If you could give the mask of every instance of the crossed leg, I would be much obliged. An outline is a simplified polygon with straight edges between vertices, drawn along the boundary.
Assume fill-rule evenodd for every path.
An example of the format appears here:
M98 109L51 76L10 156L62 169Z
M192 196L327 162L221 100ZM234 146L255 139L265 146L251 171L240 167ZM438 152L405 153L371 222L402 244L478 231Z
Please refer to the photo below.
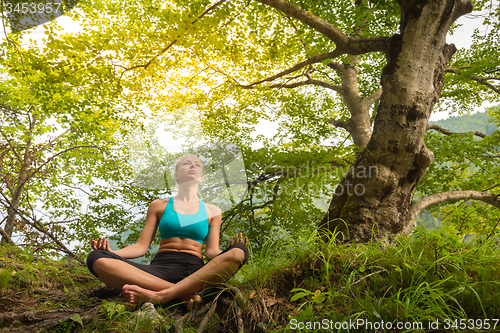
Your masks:
M245 258L245 254L243 250L239 248L234 248L224 253L220 254L194 273L175 284L168 285L162 283L162 287L156 286L153 288L144 287L145 283L137 284L123 284L123 294L128 302L139 304L146 302L159 303L166 303L177 298L181 299L192 296L195 292L203 291L204 289L226 281L236 272ZM189 301L190 306L197 300Z
M174 284L146 272L140 269L130 265L126 262L110 258L98 258L93 264L93 268L102 282L109 286L119 289L121 289L128 284L135 285L140 288L144 288L148 290L159 291L172 287ZM179 299L189 303L187 305L188 309L200 302L201 300L200 296L193 293L178 296Z

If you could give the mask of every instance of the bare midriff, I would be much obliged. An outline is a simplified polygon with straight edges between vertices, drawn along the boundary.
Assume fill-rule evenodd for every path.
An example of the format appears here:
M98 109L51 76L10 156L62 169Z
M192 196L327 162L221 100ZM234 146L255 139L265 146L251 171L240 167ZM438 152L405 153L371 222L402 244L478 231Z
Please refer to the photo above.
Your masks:
M196 256L202 259L202 253L203 245L196 241L186 238L180 238L172 237L174 238L169 238L161 240L159 248L158 253L167 252L179 252L191 254Z

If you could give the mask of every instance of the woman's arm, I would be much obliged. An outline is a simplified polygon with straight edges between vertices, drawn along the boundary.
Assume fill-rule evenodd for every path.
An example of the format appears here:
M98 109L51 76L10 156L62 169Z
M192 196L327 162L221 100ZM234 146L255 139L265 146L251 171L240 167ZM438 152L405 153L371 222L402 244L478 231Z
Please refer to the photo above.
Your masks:
M210 220L209 227L209 231L205 243L205 251L206 257L210 260L222 252L219 248L219 237L220 227L222 218L222 214L221 209L215 206L210 205L210 210L209 215L214 216Z
M91 245L93 249L100 249L109 251L119 255L124 258L129 259L141 257L146 254L155 236L157 227L158 213L165 206L165 202L161 200L155 200L149 205L146 217L145 225L136 243L124 248L114 251L109 248L109 242L103 238L100 237L98 241L92 240Z
M207 259L211 260L215 257L222 252L219 248L219 235L222 216L221 210L216 206L211 205L210 209L214 209L211 211L213 218L210 219L209 232L207 236L205 244L206 246L205 252ZM243 237L242 233L238 233L231 237L229 243L229 247L237 243L241 243L246 246L248 243L248 237Z

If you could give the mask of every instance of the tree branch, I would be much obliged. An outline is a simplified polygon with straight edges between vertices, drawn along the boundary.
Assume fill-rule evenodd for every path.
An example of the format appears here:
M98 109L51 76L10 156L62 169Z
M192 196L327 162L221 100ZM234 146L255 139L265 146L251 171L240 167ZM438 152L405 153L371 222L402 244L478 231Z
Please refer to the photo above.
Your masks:
M449 130L443 128L435 124L428 124L427 127L427 131L431 130L435 130L444 134L447 135L459 134L461 136L465 136L469 134L472 134L478 136L482 138L485 138L487 135L480 132L475 131L471 131L467 133L456 133Z
M268 201L263 204L258 206L255 206L252 208L257 209L262 209L268 206L273 203L274 203L274 200L269 200L271 201Z
M10 244L15 245L16 245L17 248L17 246L8 235L4 230L4 229L0 227L0 234L2 237L2 241L4 241Z
M317 167L310 171L308 170L308 166L300 166L293 169L295 170L285 172L282 170L286 168L281 168L281 170L269 172L262 173L257 179L249 182L249 187L254 186L259 183L277 177L290 178L301 177L302 170L306 169L306 171L309 176L309 171L311 175L319 174L322 171L324 171L324 168ZM331 169L334 169L347 166L349 164L343 164L340 162L335 161L326 162L331 165Z
M385 52L386 48L385 42L390 38L386 37L354 38L349 37L333 25L303 9L288 2L283 0L256 0L256 1L274 8L284 13L289 16L299 20L327 37L335 43L340 54L353 54L353 55L379 51Z
M329 73L325 72L321 70L318 70L314 65L310 65L310 66L313 70L313 72L318 72L325 76L329 79L337 84L339 84L339 82L335 79L331 77L330 77Z
M49 141L47 144L49 146L51 146L56 142L62 137L66 134L71 131L71 128L68 128L68 129L59 135L50 140Z
M59 152L55 154L49 158L31 173L28 177L22 184L23 185L29 180L31 179L33 175L34 175L42 169L40 168L42 168L49 163L58 156L67 152L73 150L81 148L92 148L101 149L97 146L90 145L86 146L74 146Z
M435 194L422 198L416 202L412 204L409 210L407 217L407 221L409 226L413 226L415 222L418 215L424 210L429 207L442 203L451 201L466 200L479 200L494 206L500 209L500 200L499 195L482 192L478 191L468 190L466 191L452 191Z
M347 129L345 130L349 131L349 121L340 121L333 119L335 118L330 118L329 123L337 127Z
M488 82L488 80L500 80L500 77L482 77L471 75L467 75L467 77L474 81L478 82L478 83L487 87L499 94L500 94L500 88ZM461 67L459 68L447 68L445 69L445 73L449 73L460 74L462 69L471 68L469 67Z
M471 79L489 88L498 94L500 94L500 88L499 88L492 84L488 82L488 80L495 79L497 78L489 78L473 76L470 76Z
M305 60L288 69L281 72L277 74L267 78L260 81L255 82L248 85L240 85L246 89L253 88L253 86L266 82L270 82L282 77L288 75L305 67L312 64L321 62L327 59L334 58L342 55L336 51L331 52L317 55L316 55Z
M28 216L27 218L24 213L12 205L8 198L1 191L0 193L4 199L7 203L24 222L49 237L54 243L58 245L61 251L69 255L74 258L79 262L83 264L84 262L80 260L80 258L70 250L50 232L43 227L41 223L32 217ZM33 220L33 222L28 219L28 217Z
M370 95L366 97L363 98L363 103L364 103L370 106L378 100L379 100L381 96L383 91L382 87L378 89Z
M324 87L335 91L341 94L342 94L344 89L342 86L333 84L319 80L315 79L307 79L307 80L299 82L297 82L289 84L274 84L269 86L269 88L295 88L300 86L311 85L315 85Z
M6 140L9 146L11 151L15 154L20 163L22 163L23 162L20 156L13 146L10 139L6 136L4 132L0 129L0 132L2 135Z

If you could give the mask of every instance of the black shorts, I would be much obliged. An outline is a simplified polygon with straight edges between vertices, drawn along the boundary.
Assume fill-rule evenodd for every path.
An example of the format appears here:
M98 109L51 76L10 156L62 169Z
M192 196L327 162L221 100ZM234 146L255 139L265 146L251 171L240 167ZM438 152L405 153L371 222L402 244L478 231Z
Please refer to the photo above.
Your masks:
M93 269L93 263L100 258L111 258L123 261L150 274L172 283L176 283L188 276L192 274L205 265L204 261L200 258L191 254L179 252L166 252L158 253L153 259L149 265L145 264L135 263L109 251L103 250L94 250L87 256L87 265L90 271L94 276L98 277L96 273ZM248 248L240 242L229 247L218 255L220 255L234 248L239 248L243 250L245 254L244 260L240 265L238 269L245 263L248 261Z

